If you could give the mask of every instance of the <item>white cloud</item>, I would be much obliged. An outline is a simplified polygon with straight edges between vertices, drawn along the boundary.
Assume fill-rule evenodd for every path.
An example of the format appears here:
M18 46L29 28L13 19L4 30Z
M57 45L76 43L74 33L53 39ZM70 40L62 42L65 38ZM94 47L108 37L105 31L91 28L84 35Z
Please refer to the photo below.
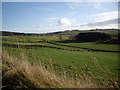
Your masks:
M118 23L116 22L111 22L116 20L109 20L111 21L99 22L93 23L89 23L84 25L80 25L79 27L84 28L85 27L89 29L97 29L95 28L104 29L112 29L113 28L118 29Z
M91 23L81 24L77 24L76 26L81 28L82 29L97 29L95 28L103 29L112 28L116 28L117 30L118 26L118 11L111 11L113 12L108 12L100 13L93 15L90 16L90 18L91 18L93 22Z
M89 23L79 24L75 24L74 27L78 27L78 28L83 30L85 29L89 30L87 29L97 29L95 28L104 29L111 29L109 28L113 29L112 28L118 29L118 24L119 26L118 22L118 18L114 18L116 19L105 20L107 21L95 22Z
M108 12L100 13L93 15L89 16L93 19L94 19L94 22L100 22L109 20L113 19L118 18L118 11L111 11L113 12Z
M54 20L59 19L55 17L51 17L47 19L50 20Z
M118 24L108 24L110 25L98 26L100 25L95 26L97 25L91 26L83 25L79 26L80 31L81 30L85 30L96 29L112 29L113 28L118 29Z
M58 25L63 26L71 26L72 22L71 24L71 21L66 18L63 18L58 21Z

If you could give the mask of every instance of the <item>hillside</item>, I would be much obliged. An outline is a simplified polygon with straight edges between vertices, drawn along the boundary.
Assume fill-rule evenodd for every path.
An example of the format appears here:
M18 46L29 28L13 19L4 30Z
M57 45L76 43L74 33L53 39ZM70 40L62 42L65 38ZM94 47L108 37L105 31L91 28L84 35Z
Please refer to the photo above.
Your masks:
M35 35L36 36L49 35L76 35L81 32L103 32L108 33L112 35L116 35L119 31L119 29L96 29L94 30L68 30L55 32L49 33L37 34L39 33L26 33L14 32L4 31L0 31L1 34L2 32L2 36L12 36L16 35L29 36Z

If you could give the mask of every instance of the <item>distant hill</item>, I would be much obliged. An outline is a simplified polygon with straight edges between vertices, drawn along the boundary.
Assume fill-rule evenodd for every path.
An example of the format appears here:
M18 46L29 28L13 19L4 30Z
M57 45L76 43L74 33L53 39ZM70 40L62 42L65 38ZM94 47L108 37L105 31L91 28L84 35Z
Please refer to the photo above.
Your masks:
M0 31L1 35L4 36L13 36L17 35L24 36L29 36L36 35L34 36L45 35L43 34L31 33L24 33L14 32L4 31Z
M49 35L70 35L74 36L78 34L78 33L85 32L104 32L112 35L116 35L118 33L119 29L95 29L93 30L68 30L55 32L49 33L40 34L36 33L22 33L16 32L4 31L0 31L0 34L3 36L12 36L16 35L27 36L36 36Z

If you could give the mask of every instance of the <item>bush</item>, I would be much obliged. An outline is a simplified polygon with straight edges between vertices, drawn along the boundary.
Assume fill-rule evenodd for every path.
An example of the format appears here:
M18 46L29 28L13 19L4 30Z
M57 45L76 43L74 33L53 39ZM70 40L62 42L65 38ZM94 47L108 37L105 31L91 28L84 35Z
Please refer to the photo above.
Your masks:
M76 40L79 41L89 42L100 41L104 41L111 40L111 35L105 33L93 32L89 32L87 33L80 33L76 36L75 37Z

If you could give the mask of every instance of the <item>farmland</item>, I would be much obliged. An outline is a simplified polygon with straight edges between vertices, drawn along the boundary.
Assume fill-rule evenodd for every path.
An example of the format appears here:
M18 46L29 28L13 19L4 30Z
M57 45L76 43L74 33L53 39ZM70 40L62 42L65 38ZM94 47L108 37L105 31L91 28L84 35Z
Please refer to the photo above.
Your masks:
M2 38L2 42L3 46L2 48L3 52L7 52L9 56L13 57L18 59L18 61L23 60L29 61L32 65L40 65L44 66L47 70L53 72L58 76L63 77L61 76L66 76L82 83L84 82L85 78L80 79L82 78L81 77L87 76L91 78L93 80L90 82L92 85L92 82L96 85L92 86L86 86L87 88L94 87L102 88L103 87L117 87L113 85L115 84L114 83L118 82L118 71L120 70L118 66L118 53L119 55L118 45L116 44L104 44L96 42L78 42L71 40L70 39L70 35L53 35L33 36L21 36L15 35L17 36L3 36ZM112 35L117 33L115 32L109 32L105 31L105 33L108 33ZM16 45L18 45L17 49L13 47ZM26 85L27 88L30 85ZM61 86L56 86L59 87L63 87ZM9 46L5 46L5 44L7 45ZM24 48L20 48L23 47L24 45ZM104 51L104 52L102 51L103 49ZM70 42L65 42L68 41ZM30 48L25 48L28 47ZM91 50L94 49L93 51Z
M57 43L61 45L66 45L78 47L88 48L102 50L107 50L118 51L119 49L118 50L118 45L113 45L109 44L105 45L107 44L98 44L94 42L90 43L91 42L86 42L82 43Z

